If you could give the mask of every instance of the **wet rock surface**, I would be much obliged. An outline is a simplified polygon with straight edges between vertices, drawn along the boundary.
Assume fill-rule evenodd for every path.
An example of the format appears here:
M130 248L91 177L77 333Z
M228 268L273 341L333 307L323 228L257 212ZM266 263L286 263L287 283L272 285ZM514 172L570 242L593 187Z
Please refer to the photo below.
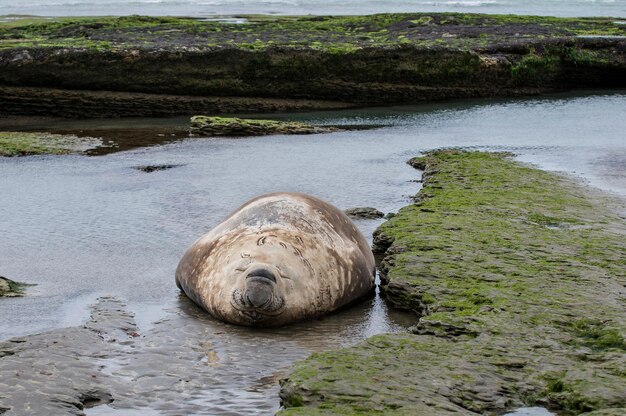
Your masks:
M331 127L314 126L306 123L298 122L289 122L272 120L232 118L201 116L195 116L191 118L190 133L195 136L259 136L275 134L313 134L334 132L340 129Z
M372 207L359 207L355 208L351 208L344 211L349 217L357 219L374 219L383 218L385 214L377 209Z
M615 201L565 178L507 160L505 155L452 150L431 152L416 163L424 170L424 186L415 204L404 208L376 231L374 244L385 254L380 267L383 294L396 307L416 313L416 324L409 334L377 335L352 348L316 354L297 364L280 389L286 415L319 413L346 414L501 414L510 409L538 405L563 413L617 414L625 407L626 321L623 310L626 299L626 223L614 213ZM585 227L551 227L553 223L577 224Z
M121 303L114 299L103 299L95 309L91 319L84 327L62 329L48 333L11 339L0 344L0 388L3 393L0 399L0 407L5 408L7 415L36 414L71 414L82 415L85 404L107 403L112 401L111 396L110 376L102 373L97 363L100 358L115 353L122 353L130 338L128 334L136 329L131 315L121 309ZM110 324L99 321L104 313L110 316Z
M202 320L177 319L175 315L166 318L149 331L143 332L137 325L132 315L120 299L104 297L93 306L90 320L84 326L55 330L47 333L11 339L0 344L0 408L5 409L5 415L73 415L82 415L85 408L107 404L115 409L154 409L163 414L212 414L223 412L225 398L218 400L212 390L227 389L233 378L249 379L246 383L253 384L259 375L246 373L246 369L235 370L228 376L221 374L220 367L235 357L221 356L214 346L215 338L208 334ZM271 384L262 382L256 387L261 391L271 388Z

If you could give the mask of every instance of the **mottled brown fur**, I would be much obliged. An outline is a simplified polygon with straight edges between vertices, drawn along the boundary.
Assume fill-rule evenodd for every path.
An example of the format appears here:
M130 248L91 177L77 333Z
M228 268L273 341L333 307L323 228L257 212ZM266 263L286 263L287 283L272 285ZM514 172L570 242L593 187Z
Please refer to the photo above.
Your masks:
M255 198L240 207L214 229L194 243L181 260L176 273L177 284L190 298L216 318L236 324L264 326L281 325L326 314L370 293L374 286L374 258L366 241L348 217L336 207L308 195L293 193L274 193ZM271 283L273 296L264 309L250 304L248 295L250 271L260 267L279 277L275 283Z

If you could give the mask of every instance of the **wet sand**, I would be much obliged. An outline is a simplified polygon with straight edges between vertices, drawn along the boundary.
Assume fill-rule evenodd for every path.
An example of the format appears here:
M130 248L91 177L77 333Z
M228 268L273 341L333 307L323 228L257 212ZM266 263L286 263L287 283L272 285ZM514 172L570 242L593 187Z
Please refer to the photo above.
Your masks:
M157 321L140 325L124 302L116 298L102 297L91 308L91 317L84 325L55 330L37 335L14 338L0 344L0 408L10 409L6 415L75 414L79 415L126 414L130 408L145 414L175 415L182 414L212 415L271 414L278 410L278 380L284 376L292 363L315 352L350 344L380 331L402 331L413 322L412 317L399 313L389 313L394 322L385 324L363 318L381 308L380 299L368 301L327 318L276 329L252 330L216 322L181 294L177 303L163 313Z

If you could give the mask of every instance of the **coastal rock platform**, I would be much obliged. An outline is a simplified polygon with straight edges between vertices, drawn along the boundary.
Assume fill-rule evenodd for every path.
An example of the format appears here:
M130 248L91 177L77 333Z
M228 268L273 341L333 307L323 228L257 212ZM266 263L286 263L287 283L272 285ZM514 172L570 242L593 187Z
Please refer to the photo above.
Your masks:
M626 405L624 387L626 380L626 318L623 311L626 300L626 221L614 213L619 202L564 177L509 160L509 155L448 150L431 152L411 164L425 168L423 188L412 203L375 231L375 249L385 256L379 267L382 295L395 307L415 313L415 324L408 334L377 335L354 347L315 354L295 365L295 369L282 383L281 395L285 409L280 415L321 414L447 415L458 414L499 414L523 406L542 406L568 415L602 411L596 414L622 414Z

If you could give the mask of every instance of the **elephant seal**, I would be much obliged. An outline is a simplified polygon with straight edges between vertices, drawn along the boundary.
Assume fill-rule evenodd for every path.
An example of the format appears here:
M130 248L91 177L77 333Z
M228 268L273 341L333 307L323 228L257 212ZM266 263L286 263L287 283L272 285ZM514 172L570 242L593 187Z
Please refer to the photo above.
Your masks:
M184 254L176 270L176 284L189 298L216 318L230 323L251 326L278 326L326 314L365 296L374 289L375 264L373 255L365 239L348 217L334 206L314 197L297 193L274 193L256 197L244 204L208 233L197 240Z

